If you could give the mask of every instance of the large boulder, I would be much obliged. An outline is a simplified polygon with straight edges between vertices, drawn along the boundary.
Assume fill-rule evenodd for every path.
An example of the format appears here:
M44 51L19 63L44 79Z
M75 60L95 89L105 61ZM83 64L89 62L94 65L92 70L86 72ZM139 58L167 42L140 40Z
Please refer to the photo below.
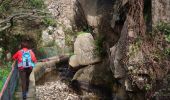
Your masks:
M71 56L69 61L69 65L73 67L77 67L80 66L78 62L77 57L78 56L75 55Z
M75 55L71 57L69 64L73 67L75 67L81 65L87 65L99 62L100 61L100 57L96 54L95 49L96 48L94 42L95 42L92 35L89 33L83 33L79 35L78 35L74 44L74 53ZM73 63L74 61L74 65Z
M83 33L79 35L78 35L74 44L74 53L75 55L71 57L70 62L69 64L73 67L75 67L81 65L87 65L95 63L100 61L100 56L99 58L95 52L95 46L93 36L89 33ZM74 63L74 64L72 63L73 61Z
M94 42L95 42L92 35L89 33L86 33L82 34L78 35L78 36L74 44L74 54L77 55L77 58L80 65L87 65L95 63L100 61L100 59L95 52L96 47L95 46Z
M100 62L102 63L98 63L94 65L90 65L81 69L78 70L75 74L72 80L72 81L76 80L77 81L81 84L81 83L85 83L91 85L103 86L106 87L104 86L108 87L112 84L113 80L111 72L107 63L105 62Z

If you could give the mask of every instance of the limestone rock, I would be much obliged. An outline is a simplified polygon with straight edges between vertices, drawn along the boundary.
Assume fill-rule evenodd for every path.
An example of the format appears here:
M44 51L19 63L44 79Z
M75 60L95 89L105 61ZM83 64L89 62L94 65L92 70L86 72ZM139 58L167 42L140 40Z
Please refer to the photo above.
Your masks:
M112 23L112 22L115 23L115 19L116 19L118 15L116 11L116 16L113 16L113 10L114 10L117 8L113 9L113 5L117 5L116 3L111 0L81 0L77 0L75 4L76 5L75 8L76 8L75 13L75 23L77 27L82 29L82 28L88 24L95 34L104 34L109 42L113 42L114 39L117 39L117 35L113 32L113 27L111 26L115 26ZM120 3L119 0L118 2Z
M71 66L74 68L74 67L78 67L79 65L76 55L74 55L70 57L69 64Z
M74 18L74 4L76 0L45 0L45 4L46 4L49 11L52 15L55 19L56 17L57 22L60 24L61 24L66 28L72 29L72 26Z
M112 79L112 75L108 68L109 67L107 63L103 62L101 63L99 63L94 65L90 65L77 71L72 80L77 80L79 82L91 84L96 85L106 86L110 86L111 85L113 81Z
M125 77L125 73L126 75L125 70L125 69L123 65L122 64L121 60L123 56L122 50L124 49L120 46L118 45L113 46L110 50L111 50L110 53L111 51L110 64L110 68L112 69L113 75L115 78L121 78Z
M155 25L159 22L162 21L166 22L170 22L170 1L168 0L152 0L152 18L153 22L152 20L154 26Z
M64 48L65 44L65 33L63 32L63 28L61 27L56 27L58 28L50 26L47 28L47 29L42 32L42 37L43 45L47 46L51 45L55 46L56 45L60 47L60 48Z
M95 63L100 61L100 57L97 56L97 54L95 54L95 46L93 36L89 33L84 33L79 35L78 36L74 44L74 54L75 54L73 58L72 56L70 60L70 64L72 64L74 65L72 66L75 67L75 65L87 65ZM78 61L73 61L75 60L76 60ZM73 62L74 62L74 64L72 63Z

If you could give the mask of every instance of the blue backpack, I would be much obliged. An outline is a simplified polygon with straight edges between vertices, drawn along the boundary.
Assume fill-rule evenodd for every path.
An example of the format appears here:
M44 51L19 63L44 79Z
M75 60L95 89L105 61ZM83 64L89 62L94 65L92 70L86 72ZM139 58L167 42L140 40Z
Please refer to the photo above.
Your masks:
M22 61L19 65L18 63L18 67L24 66L22 67L27 68L32 66L33 67L34 67L34 63L32 61L31 57L30 50L24 51L25 50L21 50L22 54Z

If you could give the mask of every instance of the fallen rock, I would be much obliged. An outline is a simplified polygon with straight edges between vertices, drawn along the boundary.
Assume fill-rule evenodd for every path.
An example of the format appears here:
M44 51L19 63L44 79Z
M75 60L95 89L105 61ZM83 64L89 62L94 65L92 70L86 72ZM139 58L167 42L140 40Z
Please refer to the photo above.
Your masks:
M93 36L89 33L83 33L79 35L78 36L74 44L74 52L75 56L74 54L70 59L70 60L69 64L73 67L77 67L79 65L88 65L96 63L102 60L100 58L95 52L95 47L96 49L94 42Z
M108 68L109 66L104 62L102 62L94 65L90 65L81 69L78 70L75 74L72 80L73 81L75 80L81 83L86 83L90 85L96 85L103 86L107 86L109 87L112 83L113 82L112 77L111 70L110 72Z

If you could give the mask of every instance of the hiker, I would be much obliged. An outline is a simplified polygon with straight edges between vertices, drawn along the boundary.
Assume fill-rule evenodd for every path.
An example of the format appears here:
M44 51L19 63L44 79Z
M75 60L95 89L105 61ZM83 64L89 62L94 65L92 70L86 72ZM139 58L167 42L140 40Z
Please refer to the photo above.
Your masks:
M34 53L30 48L29 50L29 45L28 41L23 41L25 42L21 42L21 50L17 51L13 56L13 59L16 60L17 60L19 72L19 74L21 81L22 89L22 93L23 99L26 99L29 87L29 77L32 71L33 67L34 67L36 62L37 62L37 60Z

